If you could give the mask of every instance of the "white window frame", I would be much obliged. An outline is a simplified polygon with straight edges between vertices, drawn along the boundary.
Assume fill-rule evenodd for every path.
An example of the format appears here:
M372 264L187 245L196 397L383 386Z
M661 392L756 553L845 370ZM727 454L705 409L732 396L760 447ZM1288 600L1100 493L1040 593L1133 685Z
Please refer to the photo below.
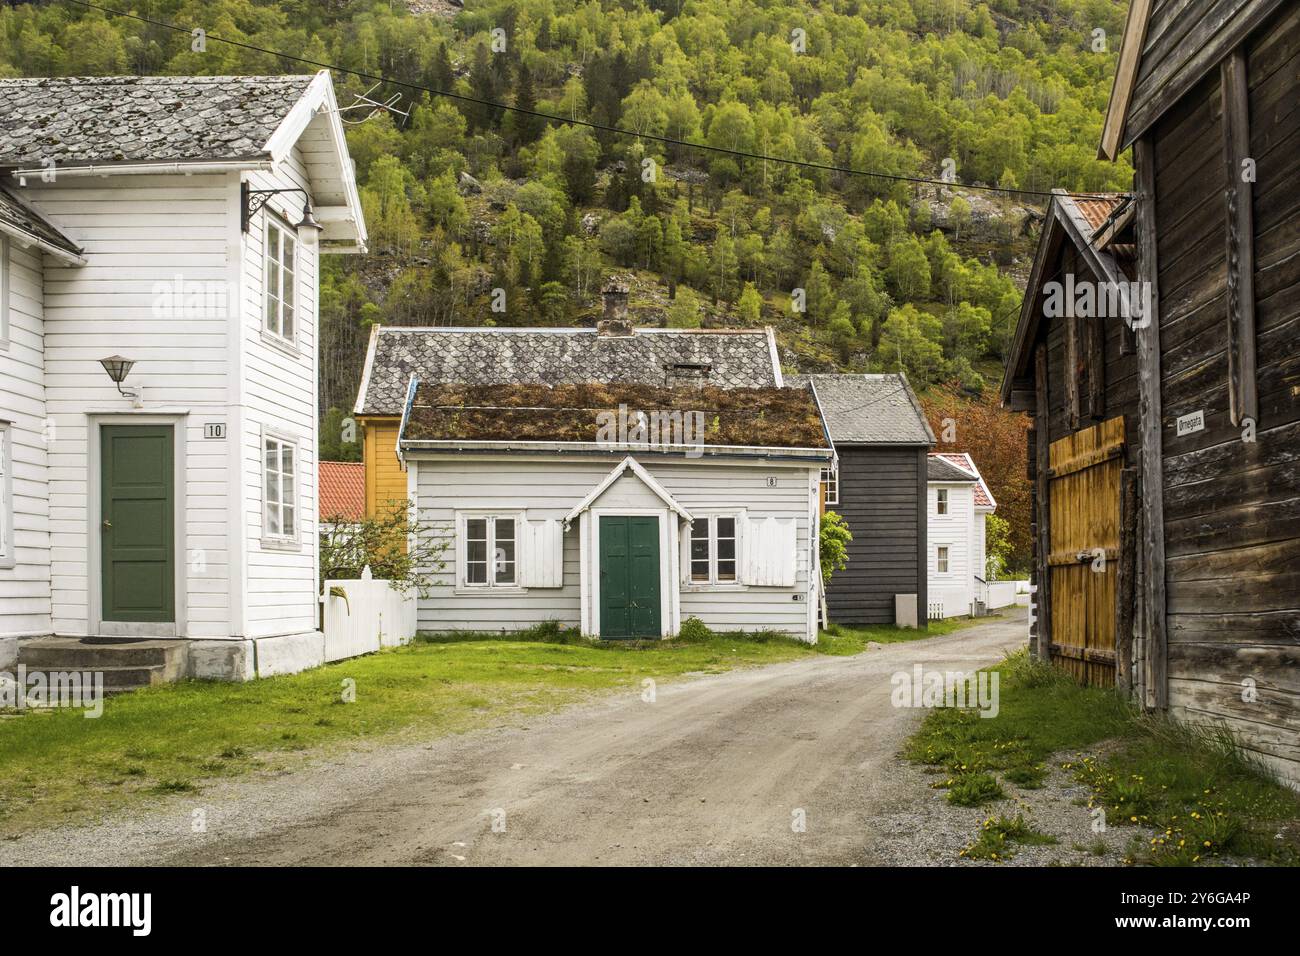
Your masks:
M743 587L743 556L742 539L747 515L744 511L694 512L692 523L687 528L685 554L685 583L689 589L726 589ZM735 569L733 579L720 579L718 573L718 546L717 525L718 519L734 519L734 557ZM694 561L692 557L692 545L695 541L694 521L708 521L708 580L697 580L694 575Z
M10 342L10 310L9 306L10 292L10 244L8 236L0 235L0 350L8 350Z
M12 437L12 426L8 421L0 421L0 568L13 568L16 563L14 536L14 516Z
M264 547L296 550L301 547L303 523L303 512L301 496L301 478L303 470L303 460L300 443L294 435L266 428L262 434L259 447L262 507L262 543ZM267 446L271 441L277 443L281 450L277 456L282 468L283 462L283 448L290 448L293 452L293 470L290 476L292 483L291 495L288 501L284 492L284 471L277 471L280 478L280 489L279 500L273 503L281 508L287 504L292 507L294 518L293 534L273 533L270 529L270 516L272 503L269 499L267 488L268 471L266 462ZM281 526L283 529L283 512L281 512Z
M948 574L951 564L951 558L950 545L936 545L936 574Z
M945 516L950 513L949 504L949 490L944 488L936 489L936 515Z
M833 462L822 467L820 480L824 489L824 505L839 505L838 486L838 462Z
M263 290L261 308L263 333L275 343L296 350L300 326L301 306L299 291L299 241L296 233L285 220L267 209L264 214L265 222L262 253L263 275ZM291 335L285 336L284 331L284 293L285 266L283 253L285 236L293 241L293 257L290 267L293 301L290 307ZM280 257L275 260L270 256L272 230L280 232ZM278 267L278 281L273 295L271 276L271 265L273 260ZM267 305L274 298L276 326L272 325L267 313Z
M461 511L456 513L456 589L470 592L520 592L526 589L520 584L520 536L525 522L525 511L504 509ZM468 582L468 521L484 519L486 524L488 564L485 582ZM512 581L499 583L496 578L496 524L497 520L511 520L514 524L514 540L515 546Z

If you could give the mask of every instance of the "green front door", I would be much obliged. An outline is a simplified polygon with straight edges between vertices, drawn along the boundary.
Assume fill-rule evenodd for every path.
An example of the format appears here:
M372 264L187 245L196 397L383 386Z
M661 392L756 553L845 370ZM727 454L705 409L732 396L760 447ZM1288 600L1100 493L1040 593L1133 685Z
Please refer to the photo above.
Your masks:
M122 622L174 622L174 527L173 428L169 425L104 425L101 432L101 492L102 620Z
M659 532L658 518L651 516L601 516L599 520L600 632L603 639L656 638L662 636L661 617Z

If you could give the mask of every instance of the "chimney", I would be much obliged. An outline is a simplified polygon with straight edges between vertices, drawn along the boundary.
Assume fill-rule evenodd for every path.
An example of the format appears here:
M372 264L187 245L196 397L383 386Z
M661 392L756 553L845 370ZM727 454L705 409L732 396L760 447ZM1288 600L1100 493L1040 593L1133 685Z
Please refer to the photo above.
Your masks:
M598 336L630 336L635 334L627 315L629 288L627 281L622 277L614 276L602 288L604 307L603 315L597 324Z

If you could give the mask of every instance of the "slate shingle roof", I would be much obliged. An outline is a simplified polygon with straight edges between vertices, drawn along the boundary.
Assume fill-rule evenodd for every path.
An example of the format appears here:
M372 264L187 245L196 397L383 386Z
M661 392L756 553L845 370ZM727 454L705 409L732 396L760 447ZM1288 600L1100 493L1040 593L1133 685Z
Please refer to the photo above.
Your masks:
M927 480L934 482L976 482L975 476L938 455L933 454L928 456L927 465Z
M810 380L815 387L832 441L837 444L897 444L932 445L935 440L919 404L903 374L816 374L785 376L786 385L804 387Z
M359 414L401 415L412 373L424 384L492 385L497 384L591 384L666 385L671 374L678 383L684 379L719 388L772 387L778 385L771 343L766 330L719 331L639 329L632 336L601 336L593 329L440 329L388 327L376 330L355 411ZM680 366L710 366L708 374L696 378L694 370Z
M975 507L986 507L996 509L996 501L969 453L933 453L928 456L927 472L929 481L975 481L974 496ZM950 474L954 477L944 477Z
M313 75L280 76L146 77L139 76L0 79L0 165L40 165L42 160L53 159L57 164L157 160L223 160L261 156L268 139L311 83Z
M79 247L64 235L54 226L29 207L24 204L4 189L0 187L0 222L33 236L75 255L79 255L81 251Z

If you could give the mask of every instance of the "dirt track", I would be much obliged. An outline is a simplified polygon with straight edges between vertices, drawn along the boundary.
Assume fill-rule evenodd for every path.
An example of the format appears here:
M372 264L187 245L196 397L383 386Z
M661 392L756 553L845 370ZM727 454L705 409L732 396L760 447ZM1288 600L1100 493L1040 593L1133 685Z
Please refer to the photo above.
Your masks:
M529 721L529 725L356 751L277 777L249 778L216 786L200 795L96 825L35 833L0 846L0 861L10 863L243 865L740 864L861 864L901 862L897 825L920 798L914 774L898 774L895 754L921 713L891 706L891 674L920 663L926 668L968 671L994 662L1025 641L1024 615L920 642L890 645L850 658L815 658L660 686L654 703L643 702L639 690ZM194 809L204 811L206 832L193 833ZM799 810L806 824L803 833L791 827Z

